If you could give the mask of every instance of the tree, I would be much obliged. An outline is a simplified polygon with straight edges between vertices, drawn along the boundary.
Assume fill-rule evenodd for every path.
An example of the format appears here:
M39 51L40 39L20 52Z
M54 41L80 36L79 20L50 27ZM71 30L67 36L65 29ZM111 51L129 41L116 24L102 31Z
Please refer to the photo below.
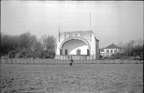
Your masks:
M2 55L8 54L11 50L13 50L17 48L17 40L18 40L17 36L13 36L4 34L2 32L1 37L1 51L0 51Z
M132 40L128 42L129 43L124 44L121 42L117 45L122 46L120 47L124 49L124 52L115 54L110 57L113 59L118 59L116 58L121 59L125 59L133 57L132 58L132 59L136 59L139 58L143 59L143 49L144 41L142 40Z
M44 48L40 42L36 41L36 43L35 41L31 47L31 50L34 51L42 51Z
M25 32L27 33L24 33L18 36L16 35L12 35L14 36L2 33L1 34L1 51L0 51L2 56L5 55L7 55L8 53L9 57L13 57L18 53L22 53L22 54L18 54L17 58L18 57L20 57L20 55L23 56L24 54L25 52L25 54L30 52L31 51L31 47L35 41L36 43L37 41L37 40L35 36L30 34L30 32Z
M24 48L28 48L32 46L34 42L38 41L37 40L36 37L30 34L30 32L26 32L28 33L24 33L20 35L19 36L18 45L21 49Z
M56 40L54 37L55 36L51 36L47 35L49 36L45 35L43 37L42 35L41 42L42 40L42 44L43 46L45 51L43 52L46 58L54 58L55 54L55 50Z

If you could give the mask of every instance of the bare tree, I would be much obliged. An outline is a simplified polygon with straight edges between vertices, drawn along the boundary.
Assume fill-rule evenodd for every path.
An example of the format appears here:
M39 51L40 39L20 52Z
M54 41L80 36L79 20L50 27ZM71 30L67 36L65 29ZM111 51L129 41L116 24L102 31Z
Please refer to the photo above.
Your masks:
M32 46L34 42L38 41L37 40L36 37L30 34L30 32L26 32L28 33L24 33L19 36L19 39L18 44L20 48L27 48Z
M42 43L42 44L46 53L45 52L45 56L47 56L49 58L53 58L55 56L55 52L56 40L54 37L54 36L47 35L49 36L45 35L44 36L43 35L41 39Z
M52 49L52 50L55 49L56 39L55 40L54 36L51 36L47 35L49 36L45 35L43 37L42 35L41 41L42 39L42 43L46 51L47 50Z

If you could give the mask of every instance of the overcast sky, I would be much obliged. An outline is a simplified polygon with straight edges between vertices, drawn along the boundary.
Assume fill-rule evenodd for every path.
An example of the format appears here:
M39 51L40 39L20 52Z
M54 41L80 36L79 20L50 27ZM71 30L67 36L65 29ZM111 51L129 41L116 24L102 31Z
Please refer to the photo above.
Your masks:
M90 30L90 11L91 13L91 28L95 34L96 38L100 40L100 48L105 47L113 43L117 44L119 42L127 42L131 40L143 39L143 1L70 1L36 1L2 1L1 4L1 31L8 34L14 35L18 35L28 31L32 33L31 34L35 35L39 38L44 34L57 36L56 35L58 34L59 22L59 14L60 16L60 30L61 32L72 31L81 31Z

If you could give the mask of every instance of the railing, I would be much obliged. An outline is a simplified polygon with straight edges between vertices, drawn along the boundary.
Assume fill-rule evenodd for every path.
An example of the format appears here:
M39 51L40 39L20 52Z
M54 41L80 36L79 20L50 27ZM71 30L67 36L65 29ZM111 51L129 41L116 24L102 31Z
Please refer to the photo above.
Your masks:
M64 59L63 60L57 59L35 59L31 58L23 59L24 58L18 59L15 58L11 59L5 59L1 58L1 64L43 64L50 65L65 64L69 64L70 62L70 60ZM143 64L143 60L75 60L74 59L73 64Z
M58 56L56 55L55 59L68 60L69 60L69 59L71 56L73 60L94 60L94 57L85 55L60 55Z

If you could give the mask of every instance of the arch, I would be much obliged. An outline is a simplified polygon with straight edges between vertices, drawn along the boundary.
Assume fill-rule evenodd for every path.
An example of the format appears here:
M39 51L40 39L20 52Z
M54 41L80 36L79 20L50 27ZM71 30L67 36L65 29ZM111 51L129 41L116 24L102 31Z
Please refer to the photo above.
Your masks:
M62 49L63 45L67 42L71 40L80 40L84 42L88 45L89 50L91 50L91 47L89 43L86 39L79 37L72 37L65 39L61 44L59 48L60 49Z

